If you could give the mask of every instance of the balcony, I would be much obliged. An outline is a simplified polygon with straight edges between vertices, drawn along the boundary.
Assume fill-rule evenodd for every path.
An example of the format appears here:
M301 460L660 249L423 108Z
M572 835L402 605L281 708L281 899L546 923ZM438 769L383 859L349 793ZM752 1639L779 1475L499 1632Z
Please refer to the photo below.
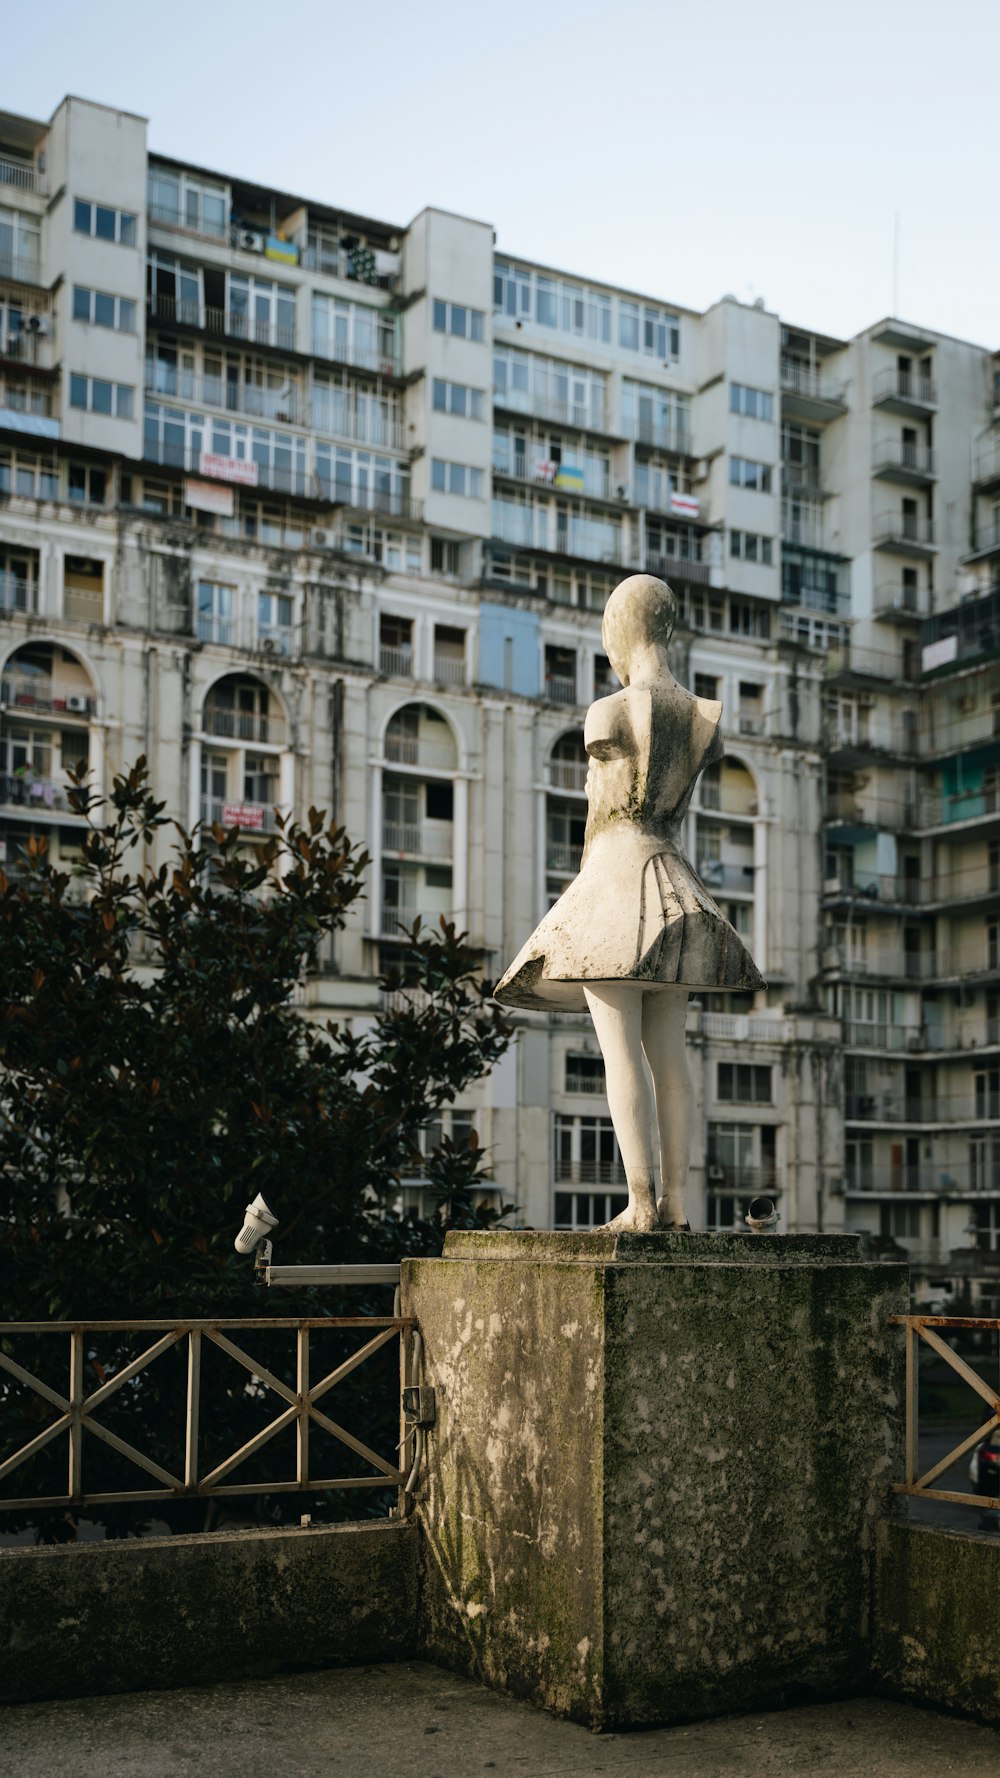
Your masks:
M422 522L423 503L405 492L394 489L366 488L352 488L338 481L330 482L320 475L319 480L319 497L333 505L355 512L379 514L409 523L418 524Z
M801 546L811 550L821 551L825 550L823 511L806 509L798 513L790 511L787 504L783 502L781 518L781 534L783 542L795 546Z
M493 540L520 549L537 550L621 567L626 561L623 539L618 528L569 517L564 523L552 505L515 505L495 500L492 507L491 534Z
M926 1030L924 1026L898 1024L888 1021L851 1021L845 1020L843 1024L843 1040L846 1049L866 1049L899 1053L921 1053L928 1047Z
M586 784L589 767L589 759L578 760L550 759L548 771L548 783L551 788L583 792L586 788Z
M295 463L259 462L254 459L241 461L240 468L246 471L246 478L211 477L228 486L249 486L301 497L316 496L302 461ZM146 436L143 445L143 460L163 466L175 468L196 476L204 474L202 459L207 454L181 443Z
M706 1180L709 1190L754 1195L760 1192L773 1192L781 1189L782 1177L776 1165L746 1165L722 1160L709 1152L705 1161Z
M796 1028L795 1020L765 1015L701 1012L699 1026L692 1023L691 1030L700 1029L703 1036L723 1040L765 1042L789 1042L795 1040Z
M933 413L937 404L936 386L931 378L913 371L902 370L897 367L887 367L876 375L873 384L873 404L886 410L904 415Z
M927 792L921 797L919 807L919 826L924 829L995 819L1000 811L1000 799L996 790L988 786L979 789L951 793Z
M146 365L145 392L153 397L194 403L201 406L258 419L302 426L311 424L308 400L298 388L290 385L282 389L276 389L231 383L218 377L200 377L165 364L153 362Z
M25 285L40 287L40 263L37 256L11 253L0 249L0 278Z
M269 805L202 797L200 807L201 821L207 827L217 824L225 828L239 827L242 832L252 836L258 834L275 834L281 831L278 818L280 811Z
M827 377L814 367L792 359L782 358L780 365L780 381L783 417L823 423L838 417L847 410L846 386L841 382Z
M974 485L978 493L985 494L1000 489L1000 440L994 439L977 452L974 470Z
M70 801L70 787L64 782L38 777L33 773L0 773L0 804L8 808L27 809L40 815L67 813L75 818L83 818Z
M876 444L873 462L873 475L877 478L904 485L923 486L935 479L936 473L934 452L930 448L897 440Z
M609 1185L626 1188L626 1181L624 1168L620 1158L610 1159L582 1158L575 1161L557 1155L554 1165L554 1178L557 1185L586 1186Z
M545 677L544 695L549 701L568 705L574 705L578 702L576 678L572 677L547 673Z
M410 677L412 673L412 649L410 644L394 645L379 644L379 671L388 676Z
M681 556L672 555L668 556L647 553L645 560L645 572L670 582L681 582L692 585L710 585L710 567L709 563Z
M151 320L171 326L241 340L259 347L292 352L296 350L296 328L257 318L240 311L218 309L174 297L155 293L148 298Z
M699 859L697 865L698 874L708 891L729 891L752 896L754 891L754 867L731 864L709 859Z
M973 544L970 556L988 556L1000 552L1000 523L991 517L988 521L974 525Z
M324 389L314 389L308 404L309 418L305 421L317 436L348 440L386 450L401 451L405 450L405 439L402 421L384 414L371 402L365 411L345 410L342 404L332 401Z
M576 876L579 872L582 859L582 846L576 846L562 842L548 841L546 848L546 869L557 874Z
M29 615L37 612L37 602L38 594L36 582L16 575L9 571L0 571L0 611L10 615Z
M67 719L87 719L95 712L96 698L78 683L62 683L34 676L19 676L5 673L0 680L0 708L15 712L19 716L58 714L61 721Z
M439 929L439 921L442 916L440 910L422 911L409 903L390 907L383 905L380 920L380 937L406 942L415 921L419 921L420 925ZM443 917L449 921L452 917L451 912L446 910Z
M196 618L195 631L200 642L232 649L291 658L295 651L294 631L290 626L255 624L247 614L241 618L236 615L224 616L199 611Z
M464 686L467 682L467 671L464 653L460 654L452 654L436 649L433 658L433 675L435 683L443 685Z
M48 195L47 177L30 163L0 157L0 186L6 186L22 192L30 193L43 197Z
M670 422L657 422L630 416L623 420L620 430L625 437L649 448L677 454L689 455L692 449L690 427Z
M845 1101L845 1121L884 1123L892 1125L959 1125L1000 1119L1000 1093L994 1092L971 1098L968 1093L911 1097L889 1091L871 1094L847 1094Z
M494 390L494 405L496 409L534 417L573 427L578 430L594 431L607 436L608 429L603 408L594 411L590 406L568 403L541 391L522 391L508 388L504 391Z
M873 599L873 616L880 621L909 624L926 616L926 607L920 602L924 596L916 587L899 582L891 581L879 583L875 588Z
M704 810L754 818L758 813L758 798L755 790L708 781L702 778L700 782L700 807Z
M285 736L283 718L254 712L207 704L203 713L202 728L205 735L241 743L251 743L282 746Z
M0 428L9 431L23 432L34 438L57 440L61 434L55 393L52 389L43 385L0 376Z
M831 648L828 653L826 676L828 680L840 678L857 678L881 680L891 684L898 684L906 678L899 654L865 648L849 641Z
M903 1193L939 1196L943 1194L964 1193L970 1189L968 1166L951 1166L943 1163L889 1164L879 1163L849 1167L845 1171L845 1189L850 1194L864 1193L887 1194Z
M585 468L578 471L583 480L561 481L562 466L548 459L532 461L518 456L511 458L494 458L491 471L495 477L575 496L624 504L623 500L616 497L616 486L609 474Z
M909 832L921 825L921 810L912 801L893 799L863 792L827 794L824 798L822 817L825 823L889 832Z
M398 350L370 341L351 341L313 334L309 350L313 357L341 364L349 368L370 372L379 376L397 378L401 377L401 368Z
M922 559L932 556L936 548L934 522L929 519L907 515L897 512L879 514L874 523L873 540L875 548L888 550L901 555Z
M413 735L386 733L384 748L386 760L394 763L425 768L432 772L454 772L457 764L454 746L452 742L435 742Z
M300 262L305 269L318 272L345 281L356 282L391 293L399 284L399 270L388 270L388 261L395 260L398 266L399 255L379 249L363 249L359 251L331 245L313 243L306 246L301 253Z

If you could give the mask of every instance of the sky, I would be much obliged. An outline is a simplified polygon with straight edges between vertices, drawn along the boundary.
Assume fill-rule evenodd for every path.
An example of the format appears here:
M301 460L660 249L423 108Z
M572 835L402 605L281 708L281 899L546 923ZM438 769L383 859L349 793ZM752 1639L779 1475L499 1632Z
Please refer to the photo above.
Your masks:
M12 55L11 19L29 15L6 0L8 54L0 65L0 107L47 119L67 91L149 117L150 148L403 225L428 204L492 222L499 248L700 310L727 293L764 303L786 320L844 337L889 314L994 348L1000 347L999 132L995 121L1000 7L992 0L624 0L541 6L536 1L382 0L363 6L316 0L174 0L167 10L139 7L134 0L46 0L43 36L21 23L22 54Z

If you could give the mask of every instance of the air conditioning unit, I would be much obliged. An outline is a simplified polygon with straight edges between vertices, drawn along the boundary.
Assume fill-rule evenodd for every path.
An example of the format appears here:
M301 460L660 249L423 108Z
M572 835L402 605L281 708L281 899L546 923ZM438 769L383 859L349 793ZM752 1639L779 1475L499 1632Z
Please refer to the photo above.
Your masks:
M311 539L313 546L321 548L329 546L329 536L328 532L322 529L313 529L311 533Z
M85 696L77 694L71 694L66 697L65 703L67 711L76 714L88 714L89 699Z
M51 320L49 316L35 314L28 317L26 324L27 331L41 337L47 336L51 331Z
M245 251L260 253L264 253L265 241L263 234L247 229L237 229L236 234L236 246Z
M717 1164L711 1164L708 1168L708 1178L711 1183L720 1183L725 1181L725 1169Z
M907 1038L907 1049L911 1052L920 1052L924 1047L924 1038L918 1033L912 1034Z

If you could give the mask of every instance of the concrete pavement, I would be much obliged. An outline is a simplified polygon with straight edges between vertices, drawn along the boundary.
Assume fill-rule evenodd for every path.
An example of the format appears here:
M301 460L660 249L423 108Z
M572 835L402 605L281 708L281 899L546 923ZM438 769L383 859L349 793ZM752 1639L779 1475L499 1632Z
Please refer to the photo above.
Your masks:
M1000 1766L1000 1734L986 1727L885 1700L862 1699L758 1715L746 1715L638 1733L598 1736L424 1663L401 1664L286 1675L271 1680L9 1707L0 1718L0 1766L6 1778L280 1778L511 1778L588 1778L596 1774L634 1778L995 1778Z

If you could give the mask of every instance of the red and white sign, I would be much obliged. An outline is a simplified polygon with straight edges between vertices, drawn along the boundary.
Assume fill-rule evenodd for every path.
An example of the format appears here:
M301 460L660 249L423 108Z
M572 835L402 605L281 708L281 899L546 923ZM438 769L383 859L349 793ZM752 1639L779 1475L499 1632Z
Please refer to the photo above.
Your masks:
M557 465L551 460L538 460L534 466L534 475L536 480L550 483L555 480Z
M224 804L222 812L222 825L228 828L238 826L243 829L264 830L264 809L260 806L244 804Z
M199 471L201 476L242 485L256 487L258 483L258 466L255 462L242 460L213 453L202 452L200 456Z
M689 495L672 492L670 497L671 511L677 515L697 520L700 516L700 501L695 497Z
M209 482L187 479L185 483L184 498L186 505L193 509L212 513L227 517L233 517L235 504L235 495L232 489Z

